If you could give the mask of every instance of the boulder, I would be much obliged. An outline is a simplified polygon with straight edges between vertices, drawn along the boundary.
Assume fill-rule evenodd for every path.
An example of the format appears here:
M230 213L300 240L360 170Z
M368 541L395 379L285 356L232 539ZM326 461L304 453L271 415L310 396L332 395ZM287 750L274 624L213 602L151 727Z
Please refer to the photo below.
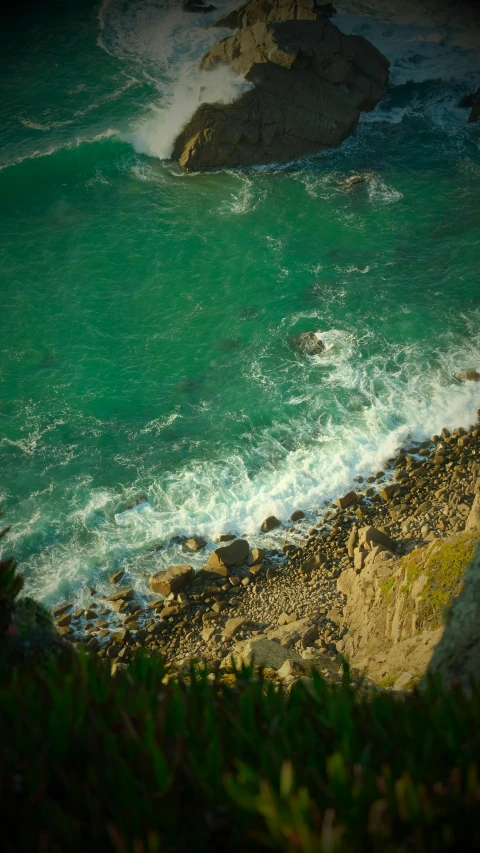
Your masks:
M166 596L177 591L190 579L193 574L193 568L189 565L181 565L179 566L172 566L165 570L157 573L149 577L149 586L152 592Z
M222 567L227 568L243 564L247 560L249 553L249 545L247 541L243 539L235 539L230 544L218 548L213 551L209 558L206 566L207 570L217 570Z
M364 549L371 550L377 545L380 545L392 552L396 550L396 542L384 532L373 527L369 526L362 528L359 532L359 547Z
M395 495L399 488L400 487L396 484L389 484L383 487L380 491L380 495L384 501L388 501L392 499Z
M261 548L253 548L250 553L247 562L249 566L260 564L265 558L266 554L266 550Z
M325 557L321 554L316 554L310 558L301 565L299 570L303 574L307 574L323 565L326 561Z
M185 548L191 551L197 551L202 550L207 546L207 541L201 537L192 537L185 542L184 545Z
M304 332L297 335L293 336L292 340L294 348L304 355L308 356L321 354L325 350L325 346L320 338L317 336L315 332Z
M305 513L301 510L295 510L290 517L290 521L294 522L302 519L305 517Z
M276 628L270 629L268 631L268 639L276 640L283 646L288 648L294 645L298 640L303 638L306 633L312 626L312 620L306 617Z
M331 3L317 4L316 0L251 0L238 8L217 19L211 26L234 29L248 27L259 21L274 22L301 20L317 20L322 17L330 17L336 12Z
M232 541L237 538L235 534L226 533L224 534L220 534L219 538L218 536L218 541L221 542L228 542Z
M358 499L357 493L353 491L350 491L341 498L337 499L336 504L339 508L343 510L356 503Z
M268 532L277 527L281 525L281 521L276 517L272 515L268 517L262 522L261 527L262 532Z
M220 41L201 59L200 68L205 71L226 65L252 85L231 103L204 103L198 107L175 141L172 155L187 172L211 168L287 161L337 145L355 129L361 112L373 109L381 98L388 76L388 60L362 37L344 35L326 18L322 16L316 21L297 20L277 23L257 22Z
M286 660L297 660L301 666L303 664L302 657L295 652L287 650L279 643L269 639L258 638L260 639L252 639L236 644L232 652L226 656L221 665L223 667L230 667L233 659L234 666L239 667L242 662L249 664L254 663L265 668L270 668L276 670L280 669Z
M250 621L242 617L235 617L228 620L225 625L224 632L229 636L235 636L238 632L243 630L249 627Z
M134 597L134 587L126 587L120 589L115 593L109 596L107 600L110 602L131 601Z

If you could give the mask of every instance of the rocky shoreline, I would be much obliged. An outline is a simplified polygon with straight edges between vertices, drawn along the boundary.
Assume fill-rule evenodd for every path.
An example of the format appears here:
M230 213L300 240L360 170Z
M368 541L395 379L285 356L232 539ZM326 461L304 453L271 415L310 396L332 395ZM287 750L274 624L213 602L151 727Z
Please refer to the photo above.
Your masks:
M75 610L68 602L53 609L53 616L60 635L106 660L114 672L126 666L137 649L164 656L172 672L183 670L194 660L204 660L211 669L228 669L232 659L255 660L286 685L306 676L313 666L331 679L338 679L343 657L378 684L401 687L422 674L441 635L437 612L423 619L422 594L410 598L409 578L423 578L420 568L428 563L429 554L458 541L465 567L480 533L480 496L477 482L480 475L480 424L467 431L461 428L403 448L384 468L366 479L358 477L355 490L342 496L320 515L314 526L299 509L283 527L285 539L282 549L251 548L247 541L226 533L198 573L187 563L150 576L151 599L144 608L136 598L134 588L121 586L122 572L112 576L112 595L98 595L92 587L90 607ZM282 524L272 516L262 523L264 534ZM410 668L393 679L399 665L412 652ZM206 541L194 537L187 548L203 550ZM458 592L456 580L450 592Z

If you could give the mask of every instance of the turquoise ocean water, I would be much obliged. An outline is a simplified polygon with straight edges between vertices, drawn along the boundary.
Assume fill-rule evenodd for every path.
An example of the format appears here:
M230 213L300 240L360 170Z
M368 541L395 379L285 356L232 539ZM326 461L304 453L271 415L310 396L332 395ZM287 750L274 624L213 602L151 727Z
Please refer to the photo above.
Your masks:
M12 532L10 543L26 575L26 590L49 603L83 595L91 582L100 588L110 573L120 567L141 592L151 571L186 559L172 537L203 533L211 543L221 531L247 532L253 540L263 518L272 512L285 519L295 507L318 508L349 486L356 475L374 472L409 437L422 438L446 425L470 425L480 404L480 386L453 380L455 370L480 367L480 282L479 130L457 106L459 98L480 83L479 59L436 39L419 42L419 31L340 16L335 21L342 29L366 34L392 61L392 81L378 110L363 118L356 133L338 149L286 165L185 176L167 157L175 134L200 98L233 98L241 83L222 73L206 81L195 73L195 61L223 33L204 29L210 19L181 15L177 3L75 1L28 5L13 11L1 37L0 205L1 223L0 500ZM292 350L291 335L304 330L318 331L328 347L324 356L307 360ZM347 192L344 180L363 173L366 182ZM131 510L123 510L141 494L148 499Z

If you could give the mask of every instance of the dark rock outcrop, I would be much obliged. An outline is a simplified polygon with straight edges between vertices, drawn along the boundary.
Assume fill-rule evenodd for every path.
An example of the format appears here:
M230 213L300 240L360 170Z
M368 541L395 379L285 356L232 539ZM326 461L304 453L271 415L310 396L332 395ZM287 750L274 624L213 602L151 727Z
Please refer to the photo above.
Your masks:
M201 59L200 68L205 71L223 65L244 76L253 86L231 104L201 104L175 142L173 155L187 172L221 166L260 164L291 160L338 144L355 129L361 112L373 109L379 101L388 78L389 61L364 38L344 35L326 18L322 16L317 20L274 23L257 22L220 41Z
M182 4L182 9L187 12L204 14L209 13L213 11L217 8L213 5L207 5L201 0L184 0Z
M469 117L468 122L477 122L480 117L480 89L478 89L473 98L472 108Z
M327 18L336 13L331 3L321 4L313 0L250 0L247 3L216 20L211 26L235 29L251 26L258 21L271 22L302 20L317 20L322 17Z

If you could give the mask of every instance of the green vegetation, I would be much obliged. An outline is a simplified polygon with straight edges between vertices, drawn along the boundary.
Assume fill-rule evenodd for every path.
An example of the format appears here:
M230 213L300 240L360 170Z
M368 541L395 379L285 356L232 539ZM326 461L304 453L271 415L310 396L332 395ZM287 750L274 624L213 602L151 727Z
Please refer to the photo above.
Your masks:
M424 697L415 692L402 702L385 693L367 698L352 689L346 676L341 687L329 686L315 674L312 694L298 684L287 697L247 669L240 671L235 689L209 681L206 670L192 670L187 680L165 683L163 662L141 657L114 678L100 661L83 657L53 660L42 668L15 669L0 689L2 760L0 804L3 849L7 851L79 851L106 850L151 853L158 851L260 851L265 849L307 853L412 850L416 851L471 850L479 848L480 690L469 699L454 691L443 696L434 683Z
M328 684L315 672L307 688L299 681L288 694L253 668L244 667L227 677L196 664L182 677L171 678L163 661L139 654L129 667L112 677L108 666L100 659L70 652L66 644L52 642L52 625L42 609L28 599L15 601L22 584L11 559L0 562L0 601L3 617L0 633L0 741L3 747L0 774L0 820L3 849L9 853L81 853L101 850L116 853L205 853L212 851L247 853L275 850L287 853L373 853L469 851L480 849L480 733L480 686L473 686L469 697L454 689L444 693L438 681L430 681L423 695L415 690L401 700L387 692L372 692L352 685L346 668L341 685ZM44 655L23 652L41 641Z
M390 593L395 585L396 579L393 575L390 579L381 586L381 594L385 596L390 595Z
M427 556L424 548L416 551L403 558L402 562L406 572L406 581L400 589L405 598L409 597L413 583L424 573L426 579L426 584L421 592L417 607L419 621L423 628L434 629L441 625L446 610L461 590L466 568L473 557L478 538L478 533L468 533L451 541L439 542Z
M478 541L478 534L474 533L454 542L443 543L427 560L425 570L427 577L427 583L422 593L418 608L419 617L430 627L435 628L441 624L443 612L460 592L462 587L466 568L471 561Z

